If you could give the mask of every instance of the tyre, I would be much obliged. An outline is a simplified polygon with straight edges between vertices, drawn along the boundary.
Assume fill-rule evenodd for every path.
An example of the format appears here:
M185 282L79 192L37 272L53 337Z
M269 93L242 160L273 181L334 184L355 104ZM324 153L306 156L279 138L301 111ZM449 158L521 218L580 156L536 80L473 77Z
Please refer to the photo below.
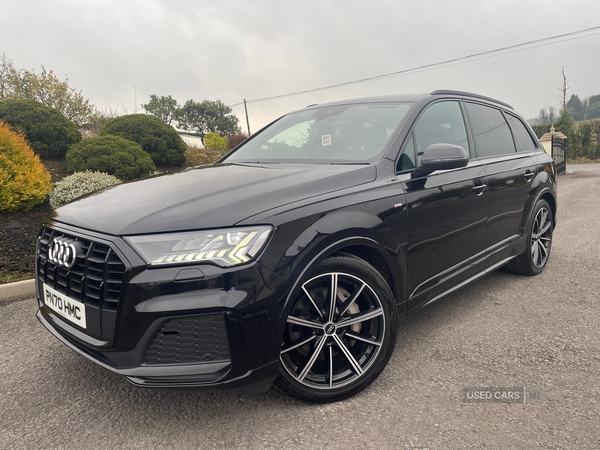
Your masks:
M539 200L536 204L534 209L532 222L528 225L527 246L525 252L511 260L507 265L507 269L511 272L523 275L532 276L540 274L544 269L547 263L550 254L552 242L552 235L554 227L552 211L550 205L544 200Z
M292 305L286 322L280 356L280 374L275 383L284 392L301 400L320 403L338 401L352 396L369 386L380 374L388 362L394 348L397 334L397 315L394 297L385 280L377 270L363 260L346 256L337 256L326 259L314 268L302 281L292 299Z

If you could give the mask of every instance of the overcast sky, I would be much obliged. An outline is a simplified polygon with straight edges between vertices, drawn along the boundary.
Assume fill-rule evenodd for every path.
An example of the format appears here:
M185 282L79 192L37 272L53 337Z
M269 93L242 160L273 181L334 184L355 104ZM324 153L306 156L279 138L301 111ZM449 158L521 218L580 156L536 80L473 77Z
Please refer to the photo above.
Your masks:
M137 89L138 111L150 94L171 95L183 103L187 98L220 100L230 105L242 100L286 93L419 66L526 41L600 25L600 0L544 1L513 0L441 1L269 0L220 0L216 1L180 0L0 0L0 53L5 52L17 67L40 69L41 65L69 78L70 83L101 108L134 108L134 85ZM509 103L528 118L536 116L541 107L557 103L563 63L570 81L570 92L584 96L600 93L600 34L586 38L411 75L248 105L253 131L287 111L311 104L339 99L390 93L425 92L440 88L467 90L499 98ZM243 107L233 108L243 124Z

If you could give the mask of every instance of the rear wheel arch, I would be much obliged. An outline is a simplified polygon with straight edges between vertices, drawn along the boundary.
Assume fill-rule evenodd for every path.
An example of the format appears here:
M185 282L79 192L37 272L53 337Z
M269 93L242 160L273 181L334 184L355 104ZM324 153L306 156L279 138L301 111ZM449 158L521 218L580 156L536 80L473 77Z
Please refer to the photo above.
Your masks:
M538 188L538 191L532 190L530 199L528 201L523 212L523 217L521 226L524 234L527 230L533 219L533 213L538 202L543 199L548 201L552 210L554 222L556 218L556 200L553 192L551 188L547 186ZM549 197L551 201L548 200Z
M505 268L510 272L522 275L531 276L540 274L544 269L550 255L552 240L552 232L554 228L553 212L549 202L543 196L539 196L533 209L532 214L532 219L528 225L526 232L526 245L523 252L510 260ZM550 221L548 228L544 225Z
M546 191L541 195L540 199L547 201L550 206L552 212L553 220L553 226L556 227L556 221L557 207L556 200L554 196L550 191Z

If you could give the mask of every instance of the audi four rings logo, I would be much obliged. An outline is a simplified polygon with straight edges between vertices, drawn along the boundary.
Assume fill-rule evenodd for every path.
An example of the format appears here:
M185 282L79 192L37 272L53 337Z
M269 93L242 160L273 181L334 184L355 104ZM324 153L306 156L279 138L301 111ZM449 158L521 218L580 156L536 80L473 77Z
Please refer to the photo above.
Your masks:
M69 268L73 267L75 263L76 259L76 250L75 246L71 243L64 242L56 238L51 241L48 252L48 259L52 262L64 267Z

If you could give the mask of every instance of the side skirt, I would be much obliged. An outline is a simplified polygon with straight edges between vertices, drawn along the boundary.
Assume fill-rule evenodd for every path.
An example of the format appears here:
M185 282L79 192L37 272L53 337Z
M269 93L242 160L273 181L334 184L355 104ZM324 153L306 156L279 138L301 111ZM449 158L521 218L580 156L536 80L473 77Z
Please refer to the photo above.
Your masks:
M494 271L505 264L516 256L511 256L506 258L490 267L468 279L462 282L442 293L434 297L425 303L420 309L460 289L464 287L474 281L489 273Z

